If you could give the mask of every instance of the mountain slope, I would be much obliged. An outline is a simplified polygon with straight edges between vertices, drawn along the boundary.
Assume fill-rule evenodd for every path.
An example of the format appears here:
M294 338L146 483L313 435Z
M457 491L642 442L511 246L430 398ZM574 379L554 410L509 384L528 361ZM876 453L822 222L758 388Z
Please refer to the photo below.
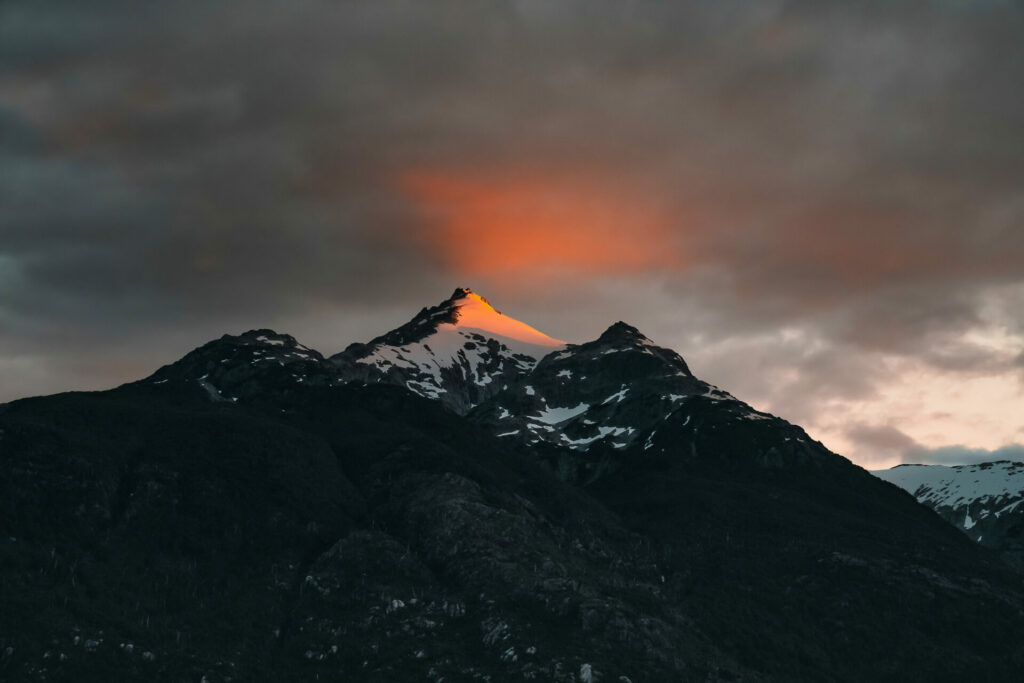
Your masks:
M902 465L886 470L871 472L876 476L890 482L911 493L920 502L934 510L947 521L984 546L998 551L1019 567L1024 568L1024 463L1004 461L959 466L921 465Z
M584 667L613 679L705 679L715 667L756 680L756 676L715 647L679 604L667 600L645 542L585 494L559 481L538 464L431 402L392 387L310 387L274 405L214 400L198 382L182 385L133 385L101 394L69 394L8 404L0 414L3 444L0 473L4 534L0 547L4 606L0 627L0 676L5 680L247 680L574 680Z

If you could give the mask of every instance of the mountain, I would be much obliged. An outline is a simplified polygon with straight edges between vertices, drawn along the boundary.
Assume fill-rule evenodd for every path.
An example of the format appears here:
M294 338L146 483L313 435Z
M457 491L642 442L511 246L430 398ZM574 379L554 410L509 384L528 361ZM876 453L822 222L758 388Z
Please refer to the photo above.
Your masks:
M605 473L613 462L633 462L662 456L696 458L698 450L723 452L718 436L727 432L731 437L757 433L753 440L763 444L748 450L743 457L784 458L796 453L811 454L814 446L803 430L754 409L724 391L693 376L683 359L675 352L657 346L635 328L618 321L596 340L549 354L519 380L478 407L468 416L499 436L550 452L561 448L561 471L578 470L577 462L587 471L579 474L590 480ZM688 451L681 453L679 445L687 444Z
M365 344L352 344L343 352L330 358L351 378L399 385L419 395L438 400L448 408L460 414L465 413L535 366L540 358L567 345L550 337L519 321L503 315L491 306L487 300L467 288L457 288L449 299L436 306L422 309L410 322Z
M532 371L523 374L519 381L481 405L473 414L473 419L494 428L503 437L515 437L529 446L543 442L583 451L599 446L624 448L644 430L674 411L680 402L697 395L709 394L713 388L693 377L682 358L673 352L658 348L637 330L621 322L612 326L593 342L572 346L544 357Z
M1024 599L1020 575L902 491L832 453L798 427L761 412L694 376L681 357L620 322L592 342L562 343L500 314L481 297L462 289L394 331L329 357L268 329L215 339L139 381L104 392L60 394L0 404L0 680L413 681L1016 681L1024 661Z
M997 461L973 465L955 466L927 465L900 465L888 470L874 471L873 474L911 493L920 502L936 511L941 517L984 546L1000 552L1016 566L1024 568L1024 462Z
M161 368L142 383L165 389L177 389L199 385L207 394L209 399L215 402L236 402L240 399L256 400L270 393L287 395L293 385L318 386L337 385L345 381L334 366L326 361L320 353L300 344L291 336L260 328L237 336L225 335L191 352L175 363Z

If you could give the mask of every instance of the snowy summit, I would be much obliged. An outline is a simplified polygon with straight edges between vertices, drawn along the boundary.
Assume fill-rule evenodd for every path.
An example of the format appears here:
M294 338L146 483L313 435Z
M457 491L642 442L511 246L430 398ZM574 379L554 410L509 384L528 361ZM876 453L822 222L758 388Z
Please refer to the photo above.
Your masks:
M362 367L367 381L386 381L399 384L424 397L438 399L457 412L464 413L501 389L510 381L533 368L542 357L567 346L566 342L551 337L520 321L500 313L485 299L468 288L457 288L449 299L434 307L422 309L410 322L365 344L354 344L333 359L339 363Z
M566 342L551 337L520 321L504 315L495 309L487 300L468 288L461 288L456 290L451 299L455 312L455 320L451 330L441 327L437 333L478 333L497 340L516 352L539 358L554 350L566 347Z

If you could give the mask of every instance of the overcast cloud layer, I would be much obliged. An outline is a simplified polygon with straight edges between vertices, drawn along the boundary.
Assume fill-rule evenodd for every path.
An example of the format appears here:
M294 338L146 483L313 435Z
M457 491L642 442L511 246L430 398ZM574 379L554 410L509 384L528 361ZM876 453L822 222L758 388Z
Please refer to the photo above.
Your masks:
M328 353L392 328L464 284L485 294L504 311L564 340L586 341L620 318L683 354L696 373L757 406L802 424L830 447L871 468L907 461L964 462L1021 452L1024 435L1024 19L1017 2L513 2L469 3L281 1L220 2L6 1L0 5L0 400L69 389L102 388L140 377L212 337L270 325Z

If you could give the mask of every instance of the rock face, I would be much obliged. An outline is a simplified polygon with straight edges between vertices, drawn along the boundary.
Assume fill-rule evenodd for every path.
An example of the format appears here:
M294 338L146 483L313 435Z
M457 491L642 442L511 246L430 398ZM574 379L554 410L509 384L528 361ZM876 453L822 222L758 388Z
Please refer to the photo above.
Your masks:
M448 302L419 314L410 325L328 359L283 334L260 330L212 341L145 379L107 392L62 394L0 405L0 680L365 681L903 681L1016 680L1024 660L1024 604L1019 575L908 495L823 448L797 427L760 412L692 376L683 359L620 322L590 344L567 345L513 324L460 289ZM471 329L481 330L488 354L465 346ZM431 358L448 373L425 370ZM439 334L460 346L441 346Z
M1007 560L1019 568L1024 569L1024 462L997 461L974 465L949 467L937 465L901 465L888 470L876 471L873 474L902 488L912 494L920 502L935 510L942 518L961 530L978 543L1002 553Z

